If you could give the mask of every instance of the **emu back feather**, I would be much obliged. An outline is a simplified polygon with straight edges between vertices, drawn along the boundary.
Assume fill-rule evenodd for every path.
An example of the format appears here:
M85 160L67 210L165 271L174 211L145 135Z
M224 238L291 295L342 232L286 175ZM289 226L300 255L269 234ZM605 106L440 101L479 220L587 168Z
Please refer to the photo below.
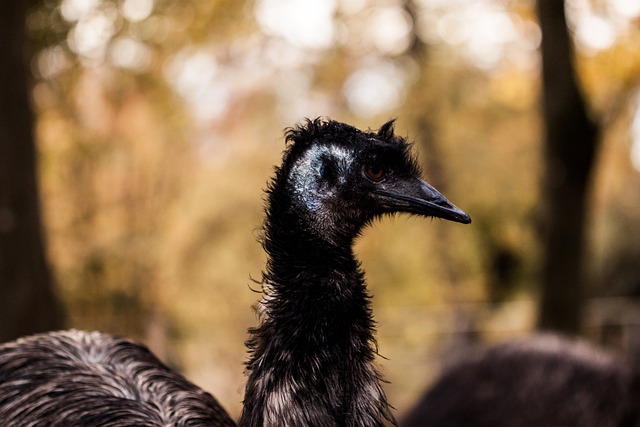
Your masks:
M0 346L0 426L60 427L79 426L105 427L132 426L199 426L230 427L235 425L215 399L163 364L143 346L128 340L96 332L90 333L72 330L31 336Z

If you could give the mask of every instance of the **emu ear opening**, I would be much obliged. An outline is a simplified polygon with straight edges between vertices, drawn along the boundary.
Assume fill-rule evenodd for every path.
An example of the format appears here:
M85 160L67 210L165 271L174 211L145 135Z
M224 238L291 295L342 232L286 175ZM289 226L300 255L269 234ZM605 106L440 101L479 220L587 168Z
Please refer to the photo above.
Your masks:
M391 119L380 127L377 133L378 137L384 140L391 141L392 141L395 136L394 133L394 129L395 119Z

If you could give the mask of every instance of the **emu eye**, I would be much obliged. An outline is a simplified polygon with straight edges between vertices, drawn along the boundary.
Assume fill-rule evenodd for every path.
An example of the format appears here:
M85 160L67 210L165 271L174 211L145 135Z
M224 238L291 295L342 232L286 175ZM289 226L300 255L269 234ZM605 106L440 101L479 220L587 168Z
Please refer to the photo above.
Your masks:
M365 168L365 170L367 177L374 181L378 181L382 179L385 174L385 172L381 167L375 166L370 165Z

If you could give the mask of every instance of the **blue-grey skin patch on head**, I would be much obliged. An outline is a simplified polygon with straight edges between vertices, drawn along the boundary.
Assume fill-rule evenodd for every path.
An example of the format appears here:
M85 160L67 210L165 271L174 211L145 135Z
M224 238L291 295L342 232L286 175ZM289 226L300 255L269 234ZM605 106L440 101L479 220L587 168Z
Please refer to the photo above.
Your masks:
M294 191L294 199L312 213L323 214L322 209L324 202L334 194L335 185L343 183L351 165L354 154L350 149L333 145L316 145L309 148L293 166L288 179ZM338 171L338 182L332 185L323 179L323 168L331 161L333 165Z

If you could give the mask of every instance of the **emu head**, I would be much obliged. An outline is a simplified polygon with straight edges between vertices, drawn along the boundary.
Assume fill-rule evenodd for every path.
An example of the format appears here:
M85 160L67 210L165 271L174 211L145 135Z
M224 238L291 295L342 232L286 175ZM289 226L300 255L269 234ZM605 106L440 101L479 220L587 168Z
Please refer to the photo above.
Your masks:
M382 215L401 212L430 217L436 217L462 223L471 223L470 217L451 203L441 194L421 178L419 166L410 152L410 144L404 139L394 134L393 121L386 122L377 132L359 130L349 125L327 119L317 119L286 131L286 138L289 144L284 156L283 163L269 189L271 205L270 215L293 213L291 217L301 222L296 225L329 242L336 243L352 240L368 222Z

